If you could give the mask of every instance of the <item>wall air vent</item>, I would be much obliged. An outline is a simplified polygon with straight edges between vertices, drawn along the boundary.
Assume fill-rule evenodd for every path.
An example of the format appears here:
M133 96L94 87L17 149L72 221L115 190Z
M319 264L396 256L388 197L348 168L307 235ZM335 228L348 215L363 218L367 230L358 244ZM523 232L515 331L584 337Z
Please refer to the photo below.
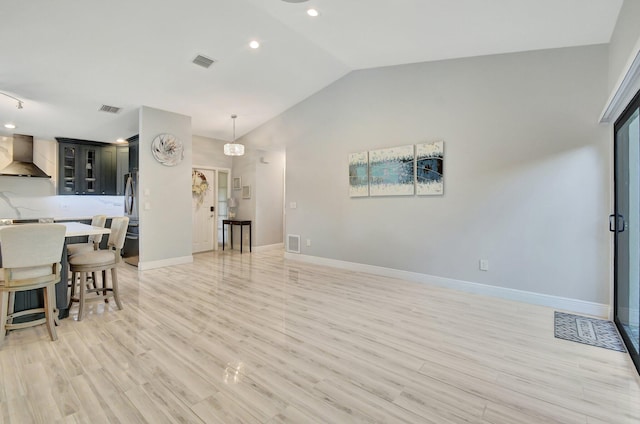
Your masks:
M209 68L215 61L214 60L204 56L200 55L198 55L192 62L197 65L205 68Z
M105 105L103 104L99 109L99 111L104 112L116 114L120 112L121 108L113 106Z
M288 234L287 237L287 246L286 248L287 252L294 253L300 253L300 235L296 235Z

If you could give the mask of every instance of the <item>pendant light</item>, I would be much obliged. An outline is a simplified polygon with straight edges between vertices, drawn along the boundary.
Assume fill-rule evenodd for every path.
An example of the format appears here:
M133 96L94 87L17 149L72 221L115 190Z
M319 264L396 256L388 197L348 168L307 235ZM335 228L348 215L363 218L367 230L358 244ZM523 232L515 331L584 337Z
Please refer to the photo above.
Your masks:
M240 156L244 155L244 145L234 142L236 141L235 132L235 119L238 117L234 113L231 117L233 121L233 143L228 143L224 145L224 154L230 156Z

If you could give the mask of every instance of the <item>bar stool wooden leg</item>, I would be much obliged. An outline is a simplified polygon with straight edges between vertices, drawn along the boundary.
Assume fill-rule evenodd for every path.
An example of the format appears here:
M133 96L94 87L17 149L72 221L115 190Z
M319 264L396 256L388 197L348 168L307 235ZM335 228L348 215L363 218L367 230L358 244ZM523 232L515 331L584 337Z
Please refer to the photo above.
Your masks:
M55 306L55 288L52 284L43 288L44 296L45 312L45 316L47 329L52 341L57 340L57 334L55 328L54 312Z
M85 298L87 279L87 272L80 272L79 297L79 304L78 321L82 321L84 311L85 303Z
M102 288L106 290L103 290L103 296L106 296L107 294L107 272L106 270L102 270L102 275L101 273L102 279ZM108 303L110 301L108 300L110 299L106 298L104 299L105 303Z
M91 276L93 288L96 289L97 289L97 285L96 276L97 278L96 272L92 272ZM89 285L88 287L87 285L87 289L90 289Z
M9 292L8 309L8 311L12 314L14 310L15 306L15 292ZM12 318L8 318L8 324L12 324L13 322L13 318L11 317Z
M68 304L68 308L66 309L70 309L74 300L76 288L77 281L77 277L76 272L71 272L70 293Z
M111 269L112 289L114 299L119 310L123 309L119 296L118 285L117 271L115 267Z
M0 336L0 346L4 339L6 332L6 325L8 317L9 296L9 292L2 291L0 294Z

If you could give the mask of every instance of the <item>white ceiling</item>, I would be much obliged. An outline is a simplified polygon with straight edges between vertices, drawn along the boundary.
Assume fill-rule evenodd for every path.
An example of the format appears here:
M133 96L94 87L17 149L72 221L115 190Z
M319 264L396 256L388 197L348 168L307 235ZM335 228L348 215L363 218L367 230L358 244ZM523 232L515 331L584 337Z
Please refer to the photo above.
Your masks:
M0 125L12 120L18 127L13 131L0 127L0 136L21 133L47 139L58 136L111 142L120 137L128 137L138 132L138 107L144 105L192 116L193 134L226 140L232 138L231 114L237 114L236 131L239 137L355 69L510 52L603 43L609 42L623 0L312 0L294 4L276 0L114 0L103 2L69 0L3 0L0 4L0 91L24 100L24 108L18 111L15 101L0 95ZM218 61L207 70L190 63L199 53ZM117 116L97 111L104 104L123 108ZM319 9L320 17L312 18L304 13L310 6ZM252 38L262 42L256 51L247 46Z

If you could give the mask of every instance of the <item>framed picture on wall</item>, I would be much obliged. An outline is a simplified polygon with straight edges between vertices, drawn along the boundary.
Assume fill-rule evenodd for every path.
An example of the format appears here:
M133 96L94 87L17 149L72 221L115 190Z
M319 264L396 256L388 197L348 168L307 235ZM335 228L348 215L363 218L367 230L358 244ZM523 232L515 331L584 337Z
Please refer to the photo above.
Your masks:
M249 185L244 185L246 186L242 186L242 198L245 199L250 199L251 197L251 186Z
M369 176L368 169L369 165L368 158L368 152L353 153L349 154L349 193L350 197L365 197L369 196Z
M443 195L443 185L444 145L444 141L442 141L420 144L416 144L416 195Z
M415 157L413 145L407 145L396 147L369 151L369 196L393 196L414 195L415 191L414 176Z
M241 177L234 177L233 180L232 184L233 190L241 190L242 186L241 185Z

